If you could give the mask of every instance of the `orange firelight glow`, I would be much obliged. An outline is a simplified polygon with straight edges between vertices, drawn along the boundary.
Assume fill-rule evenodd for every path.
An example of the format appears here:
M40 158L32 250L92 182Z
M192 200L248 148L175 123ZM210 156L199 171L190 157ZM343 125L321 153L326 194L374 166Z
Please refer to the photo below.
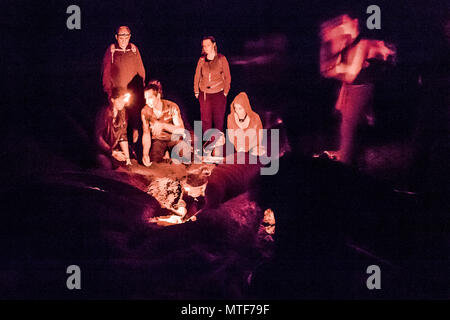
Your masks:
M124 98L124 102L127 103L129 102L131 95L130 93L126 93Z

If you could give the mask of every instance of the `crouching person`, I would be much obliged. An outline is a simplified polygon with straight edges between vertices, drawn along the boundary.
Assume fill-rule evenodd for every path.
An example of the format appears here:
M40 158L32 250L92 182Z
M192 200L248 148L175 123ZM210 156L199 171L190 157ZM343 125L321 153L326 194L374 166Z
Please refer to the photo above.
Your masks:
M163 161L165 153L171 152L175 145L180 152L175 152L181 157L186 156L186 152L190 147L182 138L184 130L184 124L177 104L168 100L162 99L163 92L160 82L155 80L150 82L145 88L144 93L146 104L141 112L141 117L143 125L143 156L142 161L145 166L150 166L152 161L159 163ZM181 160L180 158L175 160Z
M125 108L129 95L124 88L113 88L110 99L110 104L100 110L96 117L95 134L97 149L97 155L96 157L97 163L101 168L110 169L115 169L122 165L129 165L131 164L128 145L127 134L127 118Z
M249 153L254 156L263 156L266 152L265 148L262 144L263 135L262 130L263 129L261 120L258 114L252 110L247 94L245 92L241 92L234 99L230 106L230 113L227 118L227 134L230 141L235 147L236 152L241 153L239 152Z

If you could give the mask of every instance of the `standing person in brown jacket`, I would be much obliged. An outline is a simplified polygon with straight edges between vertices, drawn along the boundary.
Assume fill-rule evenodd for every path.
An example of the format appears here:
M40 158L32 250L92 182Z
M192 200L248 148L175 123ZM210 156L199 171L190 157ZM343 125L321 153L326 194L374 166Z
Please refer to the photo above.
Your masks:
M194 78L194 89L195 97L199 100L201 113L202 129L204 132L213 127L213 122L215 128L223 132L223 125L226 107L226 98L230 90L231 76L228 62L225 56L218 53L215 37L209 36L202 39L202 55L199 59L197 65Z
M102 79L104 91L108 94L108 101L111 96L111 90L116 87L125 88L132 94L128 109L130 121L130 126L133 131L133 143L136 143L138 139L138 132L140 116L140 111L144 105L143 88L145 80L146 74L139 50L133 43L130 43L131 33L129 26L120 26L117 30L115 37L116 43L111 44L107 49L104 55L102 67Z

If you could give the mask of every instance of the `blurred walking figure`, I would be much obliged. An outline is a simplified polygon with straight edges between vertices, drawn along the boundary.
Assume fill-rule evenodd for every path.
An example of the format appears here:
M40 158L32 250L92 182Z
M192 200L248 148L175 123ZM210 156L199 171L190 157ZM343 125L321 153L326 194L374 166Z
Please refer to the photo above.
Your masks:
M207 36L202 39L202 54L198 61L194 78L194 89L195 97L199 100L201 113L202 129L204 132L213 127L223 132L223 128L226 105L226 98L230 90L231 78L228 61L224 55L218 53L216 39L212 36Z
M374 120L372 106L375 77L380 68L380 62L392 61L395 56L395 51L390 49L383 41L365 39L361 39L358 23L358 19L353 19L346 15L341 16L325 22L321 26L320 35L321 39L320 60L320 70L323 77L339 79L342 83L335 109L340 110L342 117L340 128L340 144L337 156L338 160L349 165L355 161L357 128L366 121L372 126Z
M104 55L102 67L102 73L103 89L108 94L108 100L111 96L112 88L117 87L126 88L132 95L127 111L129 114L130 126L133 132L133 143L136 143L138 139L138 129L140 126L140 111L144 104L143 90L146 74L139 50L136 45L130 43L131 31L128 26L120 26L117 30L115 37L116 41L108 47Z

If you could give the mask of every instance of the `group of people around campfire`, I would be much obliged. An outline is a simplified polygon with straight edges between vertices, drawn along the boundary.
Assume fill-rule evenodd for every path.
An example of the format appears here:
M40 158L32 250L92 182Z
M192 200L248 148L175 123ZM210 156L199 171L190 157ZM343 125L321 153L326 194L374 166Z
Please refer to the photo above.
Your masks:
M103 58L102 71L103 88L108 97L109 104L98 112L95 125L95 133L97 148L97 163L100 167L112 169L131 164L130 155L135 157L147 167L156 162L171 161L166 157L175 146L180 150L189 150L192 146L181 145L187 143L183 138L182 132L185 128L179 106L174 102L163 98L163 89L159 80L151 80L145 85L146 73L138 47L130 42L131 34L130 27L120 26L115 34L116 42L109 46ZM207 36L202 39L202 54L198 61L194 78L194 95L199 100L203 133L213 128L223 132L227 96L230 90L231 78L230 69L226 57L218 52L215 37ZM257 156L265 153L265 149L262 145L262 123L258 114L252 110L247 93L241 92L233 100L227 120L227 137L234 146L236 152L246 152ZM135 150L131 150L128 140L129 123L131 127L133 145L138 143L140 127L142 131L139 147L142 155L137 157ZM139 86L144 95L145 105L139 107ZM238 139L240 134L248 139Z
M131 124L133 145L136 145L141 135L138 152L132 148L132 155L145 166L150 166L154 162L161 162L167 159L167 155L175 146L187 143L180 134L178 139L173 136L184 130L184 125L179 106L174 102L164 99L162 85L158 80L149 81L145 86L146 74L138 48L130 42L131 32L129 27L122 26L117 29L116 42L110 45L104 55L102 73L104 90L108 96L109 104L98 113L96 124L96 137L98 149L97 162L101 167L114 168L121 164L131 165L127 133L127 125ZM335 108L341 112L339 150L333 153L332 158L348 165L354 164L357 152L357 129L363 124L373 125L374 119L372 105L375 79L381 69L388 63L392 64L396 56L395 48L382 41L363 39L360 34L358 19L353 19L345 14L321 23L319 36L321 40L320 57L320 72L323 77L336 79L342 82ZM227 97L230 91L231 79L230 69L226 57L218 52L215 37L207 36L201 41L202 53L197 64L194 77L194 96L199 100L202 128L201 135L213 127L223 133ZM227 119L227 138L233 145L236 152L258 156L263 156L267 152L262 144L262 123L258 114L252 110L247 93L241 92L233 99ZM190 146L178 146L178 150L189 150ZM144 102L138 102L143 90ZM225 140L223 135L216 140ZM194 136L194 140L203 138ZM142 154L138 156L140 149Z

